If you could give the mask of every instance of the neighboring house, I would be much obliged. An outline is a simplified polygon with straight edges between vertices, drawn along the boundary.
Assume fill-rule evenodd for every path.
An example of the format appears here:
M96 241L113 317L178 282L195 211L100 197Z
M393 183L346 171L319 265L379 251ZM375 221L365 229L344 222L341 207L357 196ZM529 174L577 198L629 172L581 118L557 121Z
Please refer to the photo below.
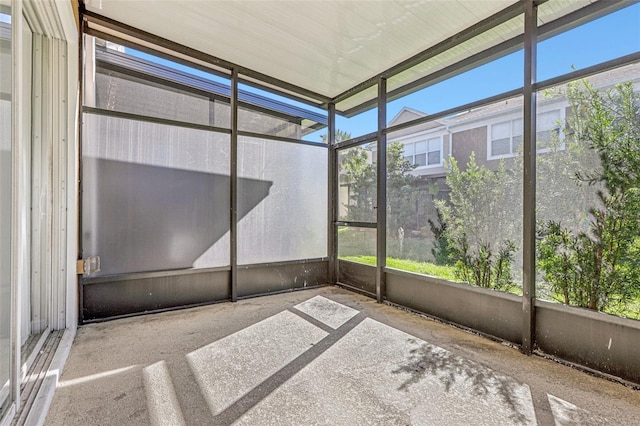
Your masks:
M434 121L389 134L388 143L399 142L404 145L405 159L416 167L411 174L417 176L431 176L445 174L444 161L451 153L451 134L445 122L441 121ZM427 115L426 113L405 107L389 122L389 127L407 122Z
M461 170L465 169L470 157L474 152L477 164L492 169L496 168L500 160L504 159L508 168L512 166L514 160L522 150L523 134L523 104L520 96L394 132L389 133L387 140L389 144L400 141L404 146L404 158L416 167L411 173L417 177L416 188L420 195L416 204L416 230L424 229L427 225L427 218L432 217L435 199L447 198L449 189L446 184L446 161L451 157L455 158ZM538 94L537 119L537 136L538 154L548 153L548 143L556 136L563 140L565 121L570 111L568 101L561 91L548 91ZM640 91L640 64L634 64L588 78L592 85L600 89L609 87L632 80L636 91ZM388 128L426 116L427 113L404 106L397 115L388 123ZM558 149L565 149L562 143ZM375 159L375 147L372 154Z
M448 188L445 181L446 171L445 162L452 154L452 133L447 123L442 120L436 120L388 134L387 143L399 142L404 145L404 158L416 168L410 173L417 177L415 191L419 193L415 206L415 223L412 227L414 231L422 230L422 233L427 233L428 219L434 217L435 207L434 200L448 197ZM400 111L389 123L389 127L411 121L427 115L426 113L404 106Z
M388 134L388 143L399 142L404 145L405 158L416 167L412 172L415 176L432 178L446 175L445 161L451 157L455 158L462 170L474 151L477 164L495 168L499 159L516 157L521 148L523 131L522 103L519 97L465 112L449 117ZM568 104L565 98L557 98L547 102L541 102L538 111L538 142L541 152L553 133L560 135ZM428 114L404 107L388 125L391 127Z

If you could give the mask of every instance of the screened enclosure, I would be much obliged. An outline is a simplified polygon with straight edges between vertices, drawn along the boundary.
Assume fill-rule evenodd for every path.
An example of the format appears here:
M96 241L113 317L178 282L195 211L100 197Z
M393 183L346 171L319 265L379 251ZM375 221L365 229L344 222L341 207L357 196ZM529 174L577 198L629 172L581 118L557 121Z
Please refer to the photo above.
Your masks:
M231 238L236 247L234 261L250 276L253 268L291 268L287 263L303 261L309 264L295 279L276 276L262 287L253 288L250 281L239 281L238 294L243 295L280 290L291 286L314 286L326 281L328 148L319 136L315 142L302 141L303 137L326 125L326 114L297 107L264 94L243 90L237 92L235 117L239 135L231 140L231 80L227 77L206 73L86 35L87 68L96 70L85 78L82 143L82 252L84 258L99 257L100 268L82 281L85 320L129 314L138 310L162 309L176 305L176 294L183 305L231 298L227 282L231 265ZM118 308L118 301L145 294L143 288L158 277L171 282L167 291L152 291L147 300L134 300L133 305ZM231 233L231 158L232 142L236 152L234 226ZM199 285L204 280L218 285Z
M634 354L640 350L640 221L636 204L640 110L640 26L626 25L626 33L609 34L603 28L616 22L640 23L639 5L547 1L537 6L529 2L515 3L405 61L350 87L319 92L297 86L292 68L290 84L261 76L179 45L121 25L90 9L85 17L82 134L81 258L99 258L99 267L80 278L81 322L86 322L330 284L335 284L519 345L526 354L538 351L635 382L640 381L640 362ZM593 43L626 39L617 50L580 56L582 39L588 35ZM329 83L317 76L316 89Z

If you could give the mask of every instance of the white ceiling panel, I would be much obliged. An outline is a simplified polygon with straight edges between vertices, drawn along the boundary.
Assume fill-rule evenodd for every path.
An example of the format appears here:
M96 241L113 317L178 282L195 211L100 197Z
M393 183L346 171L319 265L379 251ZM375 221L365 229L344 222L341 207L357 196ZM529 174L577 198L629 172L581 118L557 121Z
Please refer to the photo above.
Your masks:
M219 58L331 98L340 94L504 9L518 0L367 0L351 1L329 0L250 1L176 0L84 0L87 10ZM470 41L446 55L404 72L395 82L406 84L440 68L483 50L523 31L511 25ZM551 0L541 6L540 21L547 22L588 4L591 0ZM351 102L356 105L363 97Z
M540 25L550 22L563 16L571 12L582 8L597 0L553 0L542 4L538 9L538 21Z
M432 57L406 70L399 73L388 79L387 86L388 91L392 91L443 69L499 43L512 38L522 33L524 22L524 16L520 15L487 31L446 51ZM370 93L362 92L338 104L341 110L345 111L355 107L370 99Z
M512 4L517 0L489 0L339 1L248 1L86 0L85 4L88 10L253 70L330 97L334 96L410 57Z

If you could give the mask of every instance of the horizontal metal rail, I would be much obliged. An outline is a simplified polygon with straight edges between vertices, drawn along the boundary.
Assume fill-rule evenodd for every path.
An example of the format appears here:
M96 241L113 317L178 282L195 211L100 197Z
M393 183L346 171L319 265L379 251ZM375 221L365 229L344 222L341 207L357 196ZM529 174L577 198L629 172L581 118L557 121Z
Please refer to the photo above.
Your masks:
M376 142L377 140L377 132L373 132L361 136L337 143L333 147L334 149L339 150L345 149L360 145L367 143Z
M230 134L232 130L213 126L199 124L161 118L137 114L91 107L83 106L81 111L84 113L96 115L105 116L130 120L177 127L206 131L224 134Z
M230 266L219 266L221 267L203 268L193 268L177 270L156 271L144 272L137 272L91 277L92 276L81 277L80 281L81 285L89 285L94 284L128 280L133 280L170 277L174 276L198 274L225 271L230 271Z
M336 104L377 84L380 78L389 78L442 53L496 26L508 21L523 12L523 2L517 2L491 16L427 49L396 65L370 78L348 90L334 97L332 100Z
M337 226L351 227L364 228L376 229L378 225L374 222L369 222L347 221L336 221L335 224Z
M522 95L522 88L520 88L469 103L432 114L386 128L385 133L387 134L412 127L455 115L464 112L475 109L518 96L518 95Z
M420 79L395 89L389 93L389 100L394 100L405 94L434 84L447 78L452 77L473 67L482 65L496 58L514 51L524 46L524 33L446 67ZM636 0L622 0L620 1L598 1L539 27L538 32L538 41L542 41L582 24L633 4ZM505 22L524 12L523 2L511 5L520 11L514 15L514 10L500 17L508 8L489 18L494 20L493 26L489 26L486 30ZM373 86L375 76L334 98L334 102L342 101ZM374 107L376 103L374 98L343 111L338 111L342 116L351 117ZM449 49L469 39L467 32L475 28L471 27L458 34L464 37L453 36ZM422 56L422 60L413 62L412 67L442 52L436 49L432 54L427 54L431 48L406 61ZM407 69L397 70L393 67L379 75L390 78ZM548 0L536 1L537 7Z
M640 52L636 52L628 55L582 69L545 80L534 84L534 90L538 91L549 88L594 75L635 63L640 62Z
M285 137L260 133L238 130L238 136L247 137L258 139L264 139L282 142L290 143L294 143L304 145L312 146L322 148L329 148L328 144L321 142L306 141L306 140Z

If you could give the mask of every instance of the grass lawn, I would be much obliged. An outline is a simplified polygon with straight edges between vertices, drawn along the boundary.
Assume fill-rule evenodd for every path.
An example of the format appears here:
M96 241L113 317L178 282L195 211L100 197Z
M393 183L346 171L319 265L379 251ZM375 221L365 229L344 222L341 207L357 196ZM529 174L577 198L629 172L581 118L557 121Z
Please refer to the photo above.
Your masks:
M451 266L436 265L428 262L422 262L393 258L387 258L387 267L393 268L405 271L427 275L451 281L458 281L455 276L455 267ZM340 259L375 266L376 262L376 256L341 256Z
M450 281L460 282L455 276L455 267L451 266L436 265L432 263L393 258L387 258L387 267L415 273L427 275ZM626 308L612 308L605 311L606 312L618 316L640 320L640 297L627 305ZM376 256L340 256L340 259L370 265L375 267L376 261ZM521 288L514 288L511 292L515 294L522 295ZM547 299L543 296L542 299Z
M605 312L613 315L625 317L640 320L640 297L639 297L627 303L626 307L618 307L607 309L606 308Z

